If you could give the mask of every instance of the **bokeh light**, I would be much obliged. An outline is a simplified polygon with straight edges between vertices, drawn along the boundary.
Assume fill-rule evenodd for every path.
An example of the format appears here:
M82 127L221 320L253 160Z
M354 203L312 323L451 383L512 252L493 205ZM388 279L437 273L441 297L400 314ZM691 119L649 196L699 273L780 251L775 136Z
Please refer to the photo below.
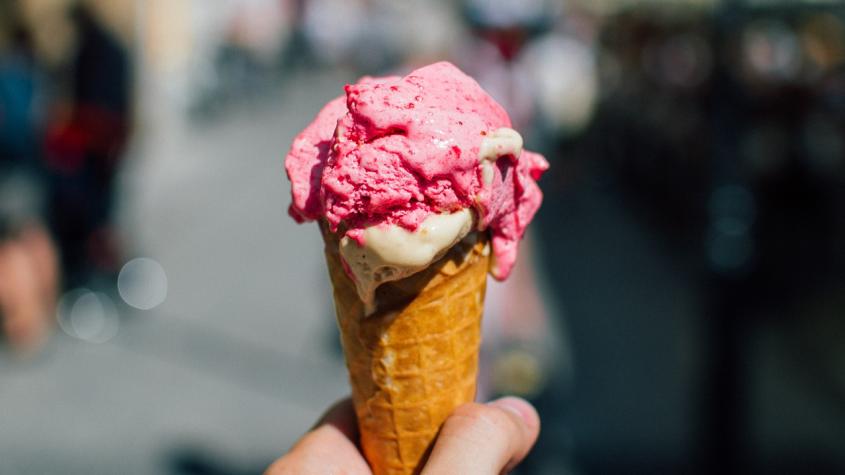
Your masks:
M85 288L77 288L64 294L57 304L57 318L60 328L69 336L91 343L105 343L117 335L119 328L119 318L117 309L110 297L101 292L95 292Z
M167 296L168 286L167 276L163 267L155 260L145 257L139 257L131 260L124 265L119 274L117 284L118 290L121 297L128 305L141 310L150 310L163 303Z

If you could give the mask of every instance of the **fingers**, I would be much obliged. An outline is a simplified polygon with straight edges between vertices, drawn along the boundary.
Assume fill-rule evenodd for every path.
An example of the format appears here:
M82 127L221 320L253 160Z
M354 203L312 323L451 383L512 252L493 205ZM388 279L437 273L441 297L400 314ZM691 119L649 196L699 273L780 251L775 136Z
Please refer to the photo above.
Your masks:
M351 400L347 398L333 405L314 427L298 441L288 453L269 467L265 475L317 475L341 473L352 475L371 475L370 469L356 446L357 434L357 425Z
M461 406L446 420L435 444L423 474L497 475L513 468L526 456L537 439L540 428L539 416L531 405L522 399L508 397L486 404L469 403Z

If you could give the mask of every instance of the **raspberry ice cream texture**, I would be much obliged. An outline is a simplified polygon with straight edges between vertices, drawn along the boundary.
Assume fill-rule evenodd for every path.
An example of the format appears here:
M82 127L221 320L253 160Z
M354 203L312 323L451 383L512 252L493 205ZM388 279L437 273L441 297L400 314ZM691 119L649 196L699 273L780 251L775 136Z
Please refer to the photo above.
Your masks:
M449 63L439 62L416 70L404 77L367 78L345 88L346 94L329 102L295 139L285 160L286 171L292 184L292 203L288 212L299 222L325 219L332 231L341 231L363 246L363 229L382 224L396 225L414 232L428 216L468 209L475 210L478 230L490 229L495 265L491 272L496 279L505 279L515 263L518 242L540 205L543 196L535 182L548 167L546 160L538 154L523 150L519 156L505 155L496 159L491 182L488 174L486 183L479 151L487 133L512 126L507 113L471 78Z

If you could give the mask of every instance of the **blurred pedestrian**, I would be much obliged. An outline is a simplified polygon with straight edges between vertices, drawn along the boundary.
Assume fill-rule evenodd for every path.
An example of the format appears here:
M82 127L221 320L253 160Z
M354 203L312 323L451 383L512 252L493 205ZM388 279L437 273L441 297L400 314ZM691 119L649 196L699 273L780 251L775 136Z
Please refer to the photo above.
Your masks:
M36 66L29 35L19 22L15 10L4 10L7 34L0 52L0 331L14 351L29 353L40 348L49 333L58 280L57 258L51 238L42 224L43 204L43 186L38 165L38 129L35 111L37 88Z
M69 285L79 285L94 275L114 273L119 263L117 244L111 224L111 214L114 197L114 178L127 141L130 125L130 69L127 51L117 38L108 31L83 3L71 10L78 40L77 51L71 63L71 95L67 115L57 114L53 117L46 139L47 163L51 173L49 222L57 237L62 253L63 268Z

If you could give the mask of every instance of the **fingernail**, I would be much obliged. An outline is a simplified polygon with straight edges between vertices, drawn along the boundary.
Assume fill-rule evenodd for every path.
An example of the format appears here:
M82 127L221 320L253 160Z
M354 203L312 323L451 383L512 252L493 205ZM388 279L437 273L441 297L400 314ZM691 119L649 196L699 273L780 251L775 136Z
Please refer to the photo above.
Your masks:
M508 396L489 402L488 405L500 408L516 414L527 425L532 425L536 424L537 417L536 412L532 405L519 397Z

